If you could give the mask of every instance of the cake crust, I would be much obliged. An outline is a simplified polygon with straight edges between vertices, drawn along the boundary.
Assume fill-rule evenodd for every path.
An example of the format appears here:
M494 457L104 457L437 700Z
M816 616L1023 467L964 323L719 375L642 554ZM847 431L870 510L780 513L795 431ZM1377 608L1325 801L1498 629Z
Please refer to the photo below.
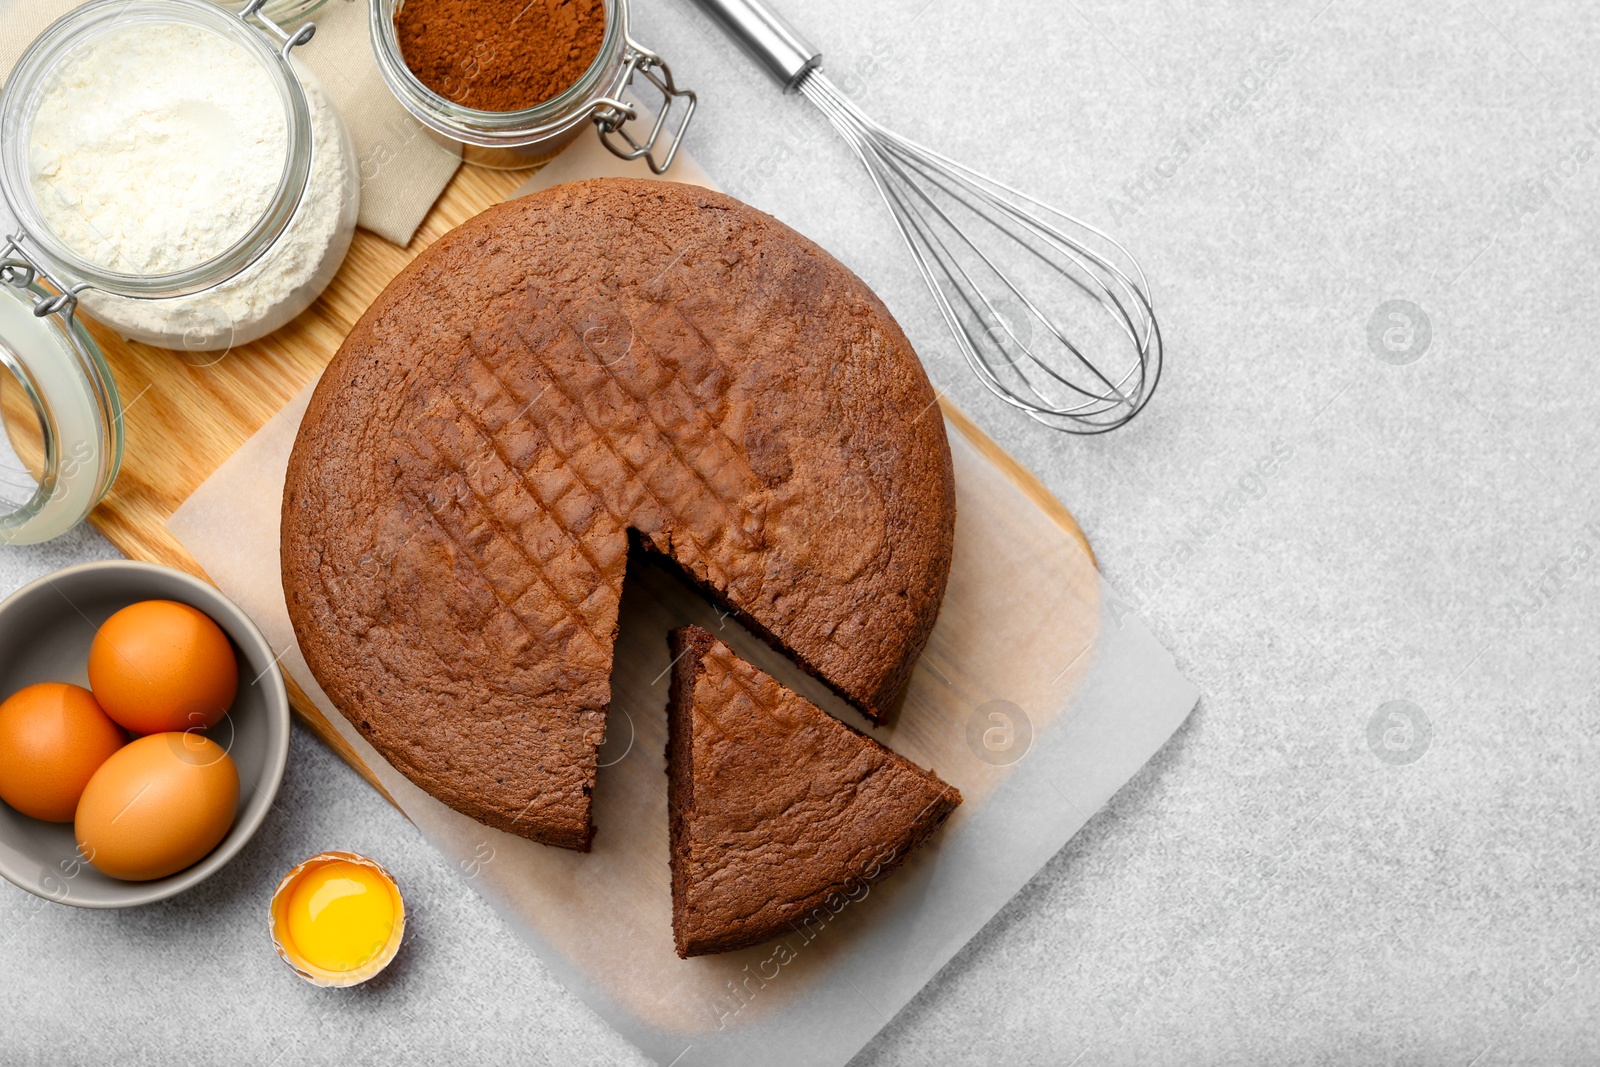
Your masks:
M290 460L283 507L281 568L291 619L313 674L336 706L390 762L430 794L481 822L556 846L588 848L590 800L609 698L612 645L630 533L873 719L885 718L923 648L943 597L953 540L954 492L950 456L934 392L904 335L871 290L832 257L778 221L718 193L671 183L605 179L563 185L492 208L438 240L394 280L353 329L316 389Z
M802 930L813 917L823 919L890 874L938 828L961 801L960 791L813 705L747 662L702 628L690 626L671 634L674 670L668 713L668 763L674 939L681 958L746 948Z

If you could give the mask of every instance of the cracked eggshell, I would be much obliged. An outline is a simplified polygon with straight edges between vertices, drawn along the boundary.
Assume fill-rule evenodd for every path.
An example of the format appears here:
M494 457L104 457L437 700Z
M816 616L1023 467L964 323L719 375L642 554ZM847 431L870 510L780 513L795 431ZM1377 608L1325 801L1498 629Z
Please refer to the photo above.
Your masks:
M381 973L396 956L404 935L406 921L404 899L393 876L380 863L355 853L343 851L329 851L315 855L292 868L277 885L271 897L269 931L278 956L300 977L317 986L336 988L358 985ZM301 879L319 868L336 863L353 864L369 868L377 873L392 895L395 917L388 941L380 951L360 967L347 971L332 971L312 963L294 942L289 919L289 907L294 889Z

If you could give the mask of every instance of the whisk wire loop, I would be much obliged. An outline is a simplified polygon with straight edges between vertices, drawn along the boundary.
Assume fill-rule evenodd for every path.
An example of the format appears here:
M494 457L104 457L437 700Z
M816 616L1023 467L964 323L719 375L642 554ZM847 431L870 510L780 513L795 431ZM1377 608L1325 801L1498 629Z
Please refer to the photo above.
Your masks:
M1074 434L1100 434L1124 425L1146 407L1159 382L1163 357L1162 340L1145 274L1123 245L1099 228L889 130L866 115L817 68L802 73L796 87L819 108L867 169L970 368L990 393L1048 427ZM1091 325L1089 317L1073 315L1076 331L1095 333L1096 347L1121 352L1114 362L1071 337L1059 316L1066 311L1060 298L1075 291L1106 313ZM1064 291L1055 283L1044 292L1021 275L1018 261L1069 283ZM1105 345L1106 333L1121 339Z

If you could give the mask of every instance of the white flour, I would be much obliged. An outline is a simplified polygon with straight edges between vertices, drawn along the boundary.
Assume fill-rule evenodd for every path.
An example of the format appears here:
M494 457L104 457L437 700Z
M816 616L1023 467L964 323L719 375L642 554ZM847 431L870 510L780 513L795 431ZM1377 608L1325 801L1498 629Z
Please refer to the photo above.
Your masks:
M341 266L355 227L360 193L352 154L339 115L310 75L300 69L312 117L313 156L307 189L289 226L262 258L241 274L215 288L191 296L157 300L128 299L90 290L79 299L86 313L116 328L123 336L154 345L196 351L213 351L247 343L286 324L314 301Z
M240 46L209 30L172 23L138 23L94 38L71 57L45 89L33 125L29 155L33 188L48 225L68 248L100 267L131 274L165 274L195 266L219 255L245 235L268 209L285 165L287 127L280 98L266 69Z
M46 222L64 244L90 262L123 274L168 274L210 261L243 238L269 208L285 165L288 131L282 103L271 77L247 51L213 31L177 24L138 24L94 40L76 53L47 87L33 126L29 157L33 187ZM132 339L168 348L211 351L249 342L287 323L315 300L341 264L355 226L359 190L349 141L337 113L310 75L297 67L308 96L313 157L305 195L287 228L254 265L221 285L188 297L137 300L88 289L79 300L84 311Z

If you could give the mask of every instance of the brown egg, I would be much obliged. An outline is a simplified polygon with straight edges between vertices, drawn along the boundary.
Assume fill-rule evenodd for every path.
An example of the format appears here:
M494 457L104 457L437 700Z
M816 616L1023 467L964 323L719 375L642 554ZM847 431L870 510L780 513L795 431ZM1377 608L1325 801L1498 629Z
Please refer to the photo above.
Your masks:
M172 601L155 600L136 603L113 614L100 628L91 645L88 667L90 684L97 700L111 718L136 735L210 727L220 720L232 704L238 685L237 660L228 638L212 619L193 607Z
M231 757L213 741L192 731L154 734L132 741L107 760L88 782L77 809L75 831L81 853L95 868L115 878L140 881L165 877L198 862L225 837L234 820L239 798L239 777Z
M83 789L100 766L128 740L120 727L107 716L86 688L63 683L41 683L22 689L0 704L0 799L27 816L51 822L72 822Z

